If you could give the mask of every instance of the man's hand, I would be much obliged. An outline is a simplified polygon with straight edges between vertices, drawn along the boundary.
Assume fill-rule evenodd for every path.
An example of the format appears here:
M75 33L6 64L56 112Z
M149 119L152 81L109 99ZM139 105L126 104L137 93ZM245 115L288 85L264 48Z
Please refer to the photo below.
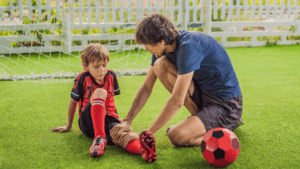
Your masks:
M125 132L132 132L132 130L131 126L127 121L123 121L123 122L115 126L111 129L110 134L113 140L111 140L115 143L119 141L118 140L120 139L122 133Z
M115 142L114 143L119 146L125 149L126 149L126 147L131 140L134 140L139 139L139 134L131 132L123 132L122 134L121 132L119 139Z
M53 131L58 131L59 133L63 132L67 132L71 130L71 127L65 126L61 126L63 127L54 127L50 130Z

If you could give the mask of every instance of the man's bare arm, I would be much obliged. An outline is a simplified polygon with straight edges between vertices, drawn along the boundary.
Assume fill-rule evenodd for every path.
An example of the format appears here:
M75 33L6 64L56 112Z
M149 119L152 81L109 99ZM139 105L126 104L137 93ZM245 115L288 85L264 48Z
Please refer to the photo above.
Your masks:
M182 75L178 75L175 84L173 91L170 98L168 100L161 112L157 118L152 124L149 128L148 130L153 134L161 128L172 119L174 115L178 112L181 107L183 106L186 95L187 94L190 83L192 81L193 73L195 72L193 72Z
M118 142L119 139L121 135L121 133L126 132L132 132L131 125L134 119L146 103L152 92L152 90L157 78L154 72L154 68L155 67L151 66L148 71L147 77L146 78L144 82L140 88L133 102L130 110L125 118L124 118L122 123L115 126L114 127L110 132L113 139L113 142Z
M144 106L146 103L152 92L152 90L156 81L157 78L155 74L154 75L154 70L153 66L151 66L148 72L148 74L144 82L140 88L133 102L130 110L127 115L123 120L124 121L126 121L131 125L132 122L136 116Z

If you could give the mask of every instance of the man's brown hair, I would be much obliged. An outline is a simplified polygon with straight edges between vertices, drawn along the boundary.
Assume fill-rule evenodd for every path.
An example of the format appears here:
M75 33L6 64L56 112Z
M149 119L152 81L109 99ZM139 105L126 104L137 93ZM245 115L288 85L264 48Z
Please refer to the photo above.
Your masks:
M107 50L106 50L104 46L98 43L92 43L88 45L84 48L84 49L81 55L83 69L85 70L88 66L89 64L94 62L95 61L99 61L103 60L106 63L110 62L109 61L109 54Z
M171 45L180 33L178 31L173 24L168 18L163 15L159 14L154 14L150 16L143 19L137 27L136 30L136 40L138 44L147 44L154 45L162 41L163 40L165 41L166 45Z

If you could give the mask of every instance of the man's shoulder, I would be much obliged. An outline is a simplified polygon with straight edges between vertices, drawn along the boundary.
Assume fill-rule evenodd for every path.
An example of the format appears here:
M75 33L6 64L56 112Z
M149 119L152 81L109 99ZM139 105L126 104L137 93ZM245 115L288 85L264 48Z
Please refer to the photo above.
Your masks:
M202 38L200 38L201 36L201 32L194 32L182 31L181 30L180 35L177 39L177 43L176 41L177 48L183 48L191 46L195 48L197 48L199 43L198 41Z
M213 37L204 33L200 32L194 32L182 31L181 34L178 39L177 46L177 50L180 49L182 49L179 51L195 51L204 54L209 55L213 53L217 50L219 51L222 49L223 52L225 50L223 46Z
M180 31L180 34L177 39L179 44L179 45L188 44L195 44L193 45L198 46L200 43L201 45L201 41L207 41L207 42L215 39L213 37L202 32L194 32L188 31L182 30L184 31Z

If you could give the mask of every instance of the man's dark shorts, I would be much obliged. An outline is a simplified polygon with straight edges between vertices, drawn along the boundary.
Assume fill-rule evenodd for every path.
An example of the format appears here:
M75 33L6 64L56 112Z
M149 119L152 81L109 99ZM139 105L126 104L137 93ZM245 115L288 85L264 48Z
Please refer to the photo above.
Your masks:
M94 129L92 120L91 115L91 106L90 102L88 102L83 111L82 111L78 121L80 130L84 133L87 137L94 138ZM112 139L110 135L110 130L116 125L120 123L120 121L114 117L109 115L106 115L105 118L105 131L108 145L115 145L112 141Z
M242 94L239 95L233 98L227 99L219 98L214 96L206 91L203 90L198 83L194 81L194 91L192 96L191 97L192 99L196 104L200 110L201 111L194 116L196 116L202 121L207 131L214 128L223 127L233 131L239 126L238 120L241 118L242 114L242 106L243 102L242 98Z

